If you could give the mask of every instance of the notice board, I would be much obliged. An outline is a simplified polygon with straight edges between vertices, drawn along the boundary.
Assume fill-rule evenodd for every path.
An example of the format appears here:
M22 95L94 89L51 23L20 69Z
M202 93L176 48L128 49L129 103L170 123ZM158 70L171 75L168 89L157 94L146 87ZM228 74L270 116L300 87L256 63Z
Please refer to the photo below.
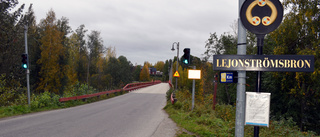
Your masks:
M245 125L264 126L269 127L269 122L270 104L270 99L271 93L266 93L250 92L246 92L246 102L245 121Z

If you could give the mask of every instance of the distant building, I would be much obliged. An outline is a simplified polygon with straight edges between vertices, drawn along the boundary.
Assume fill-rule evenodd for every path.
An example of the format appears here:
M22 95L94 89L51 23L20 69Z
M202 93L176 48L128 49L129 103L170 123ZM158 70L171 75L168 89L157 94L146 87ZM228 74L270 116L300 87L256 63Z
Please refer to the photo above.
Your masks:
M150 67L149 70L149 74L152 75L156 75L157 69L153 67Z
M149 74L155 76L162 76L163 72L159 71L157 71L157 69L153 67L150 67L149 70Z
M156 71L156 75L160 76L161 75L164 73L160 71Z

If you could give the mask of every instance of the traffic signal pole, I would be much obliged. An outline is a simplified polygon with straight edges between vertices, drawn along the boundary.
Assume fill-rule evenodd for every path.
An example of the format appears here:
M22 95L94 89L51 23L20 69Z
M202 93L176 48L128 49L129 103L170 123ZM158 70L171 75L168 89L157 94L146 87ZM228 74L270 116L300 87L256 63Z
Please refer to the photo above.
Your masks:
M30 68L29 63L29 57L26 59L28 60L27 63L28 63L27 66L28 66L26 70L27 84L27 91L28 101L28 105L30 105L30 86L29 79L30 73L29 66ZM25 52L28 56L28 51L27 40L27 33L28 29L27 22L24 26L25 43Z

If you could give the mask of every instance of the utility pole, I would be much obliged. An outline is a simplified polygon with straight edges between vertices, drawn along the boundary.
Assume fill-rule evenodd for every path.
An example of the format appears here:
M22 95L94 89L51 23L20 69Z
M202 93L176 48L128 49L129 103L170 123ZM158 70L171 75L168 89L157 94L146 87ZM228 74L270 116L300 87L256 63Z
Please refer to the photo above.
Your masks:
M237 90L236 109L236 116L235 135L237 137L242 137L244 136L245 110L245 93L246 75L246 71L238 71L238 77ZM239 0L239 11L238 26L238 30L237 55L246 55L246 31L240 19L240 12L242 5L243 4L245 0Z
M192 111L194 109L194 105L195 95L195 79L193 79L192 92ZM193 66L194 71L196 68L196 66Z
M28 105L30 105L30 85L29 78L30 80L29 76L30 74L29 66L30 68L29 57L26 59L28 60L27 63L28 61L28 66L26 70L27 84L27 91L28 101ZM25 42L25 52L28 56L28 50L27 41L27 34L28 28L27 24L28 24L26 20L24 27Z
M168 73L169 77L169 81L172 82L172 75L173 77L172 71L173 67L172 69L173 65L172 61L170 61L170 65L169 74Z
M176 71L178 71L179 61L179 42L174 42L172 45L172 49L170 50L174 51L175 50L174 47L175 43L177 46L177 60L176 67ZM177 87L178 77L176 77L175 90L177 90Z

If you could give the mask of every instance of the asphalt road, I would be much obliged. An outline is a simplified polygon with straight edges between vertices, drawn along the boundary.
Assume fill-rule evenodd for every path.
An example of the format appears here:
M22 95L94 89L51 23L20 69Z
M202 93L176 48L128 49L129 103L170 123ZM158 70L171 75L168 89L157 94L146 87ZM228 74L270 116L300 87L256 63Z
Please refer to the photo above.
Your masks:
M165 92L169 89L169 85L165 83L161 83L156 85L140 89L121 96L97 102L75 107L38 113L30 114L13 118L9 118L0 120L0 137L131 137L174 136L175 132L174 126L172 124L169 119L170 124L166 124L168 121L168 117L162 109L166 105Z

